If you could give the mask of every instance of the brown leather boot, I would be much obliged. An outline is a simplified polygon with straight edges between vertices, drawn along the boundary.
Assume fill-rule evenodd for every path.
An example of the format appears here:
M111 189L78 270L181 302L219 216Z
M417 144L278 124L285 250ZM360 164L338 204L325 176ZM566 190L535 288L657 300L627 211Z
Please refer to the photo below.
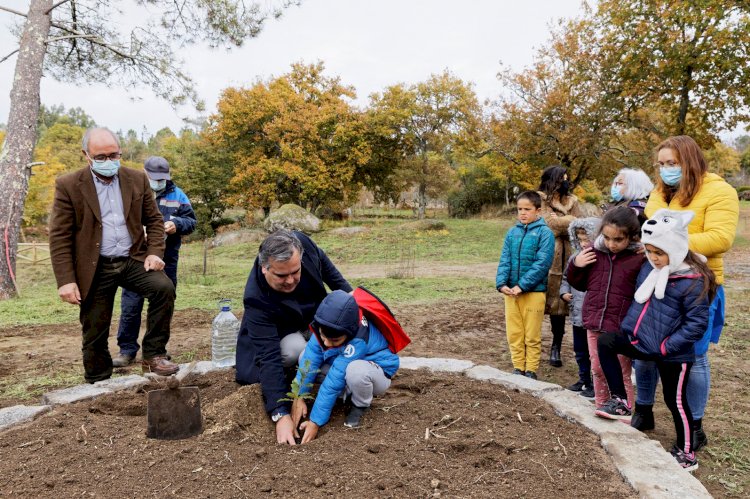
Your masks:
M161 376L169 376L177 373L179 369L178 365L168 360L166 356L156 356L149 359L144 359L142 362L143 373L151 372Z

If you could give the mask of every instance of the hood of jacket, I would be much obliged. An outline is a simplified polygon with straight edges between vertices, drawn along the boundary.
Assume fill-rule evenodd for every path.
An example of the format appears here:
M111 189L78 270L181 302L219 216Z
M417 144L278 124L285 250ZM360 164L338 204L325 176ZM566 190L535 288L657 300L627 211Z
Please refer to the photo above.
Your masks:
M360 327L360 310L353 296L346 292L341 290L335 290L326 296L318 307L311 325L314 331L319 333L320 326L324 326L328 330L333 330L346 335L348 339L354 338L357 334Z
M577 239L576 234L577 230L582 229L585 231L588 236L589 240L593 242L599 229L601 218L597 217L589 217L585 218L579 218L572 221L568 227L568 231L571 243L575 250L580 251L583 249Z

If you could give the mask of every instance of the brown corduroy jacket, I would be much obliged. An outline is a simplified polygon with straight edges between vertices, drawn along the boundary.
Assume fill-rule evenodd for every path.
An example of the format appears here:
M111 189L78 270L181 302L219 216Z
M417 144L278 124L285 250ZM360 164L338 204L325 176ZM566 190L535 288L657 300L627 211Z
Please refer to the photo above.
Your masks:
M97 266L102 235L102 221L96 189L90 168L86 167L60 177L56 180L54 201L50 219L49 243L51 260L58 287L74 282L78 285L82 301L87 295L93 282ZM162 259L165 247L165 235L162 216L157 206L146 173L121 166L118 172L124 215L127 227L133 243L130 249L130 257L143 262L148 255L155 255Z

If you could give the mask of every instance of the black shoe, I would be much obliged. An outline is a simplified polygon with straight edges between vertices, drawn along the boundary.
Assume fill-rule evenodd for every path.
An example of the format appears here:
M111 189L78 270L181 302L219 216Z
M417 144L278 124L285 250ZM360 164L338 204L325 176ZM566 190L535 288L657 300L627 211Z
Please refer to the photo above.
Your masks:
M675 446L670 452L678 463L687 471L692 472L698 468L698 461L695 456L695 452L693 451L688 454L686 454Z
M351 428L356 428L360 427L361 421L362 416L369 410L369 407L364 407L352 406L351 410L347 415L345 419L344 426Z
M560 345L552 345L550 353L549 364L554 367L562 367L562 363L560 353Z
M631 410L626 401L613 395L612 398L601 407L595 410L596 415L603 418L615 420L615 419L630 420L632 416Z
M579 393L582 397L589 399L593 399L595 396L594 388L590 385L586 385Z
M587 384L580 380L567 387L567 389L571 391L578 392L582 391L585 385Z
M693 452L700 450L708 444L708 440L703 428L699 428L693 432Z
M655 429L655 422L652 409L653 405L640 405L636 404L631 420L631 427L632 427L640 431L649 431Z
M112 359L112 363L113 367L125 367L130 365L135 361L135 356L131 356L126 354L121 353Z
M537 378L538 380L536 373L533 371L526 371L525 373L525 377L536 380Z
M512 374L517 375L525 376L526 372L523 370L516 368L514 368Z

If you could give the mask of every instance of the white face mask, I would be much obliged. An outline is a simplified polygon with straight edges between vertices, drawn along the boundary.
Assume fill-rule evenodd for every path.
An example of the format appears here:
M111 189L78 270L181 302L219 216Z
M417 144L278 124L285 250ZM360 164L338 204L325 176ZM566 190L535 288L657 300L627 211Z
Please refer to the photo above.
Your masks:
M165 179L161 180L153 180L149 179L150 186L153 191L159 193L157 192L163 191L166 187L166 183L167 181Z
M96 173L105 177L109 178L114 176L118 171L120 167L120 160L110 160L108 159L104 161L100 161L92 160L91 169Z

